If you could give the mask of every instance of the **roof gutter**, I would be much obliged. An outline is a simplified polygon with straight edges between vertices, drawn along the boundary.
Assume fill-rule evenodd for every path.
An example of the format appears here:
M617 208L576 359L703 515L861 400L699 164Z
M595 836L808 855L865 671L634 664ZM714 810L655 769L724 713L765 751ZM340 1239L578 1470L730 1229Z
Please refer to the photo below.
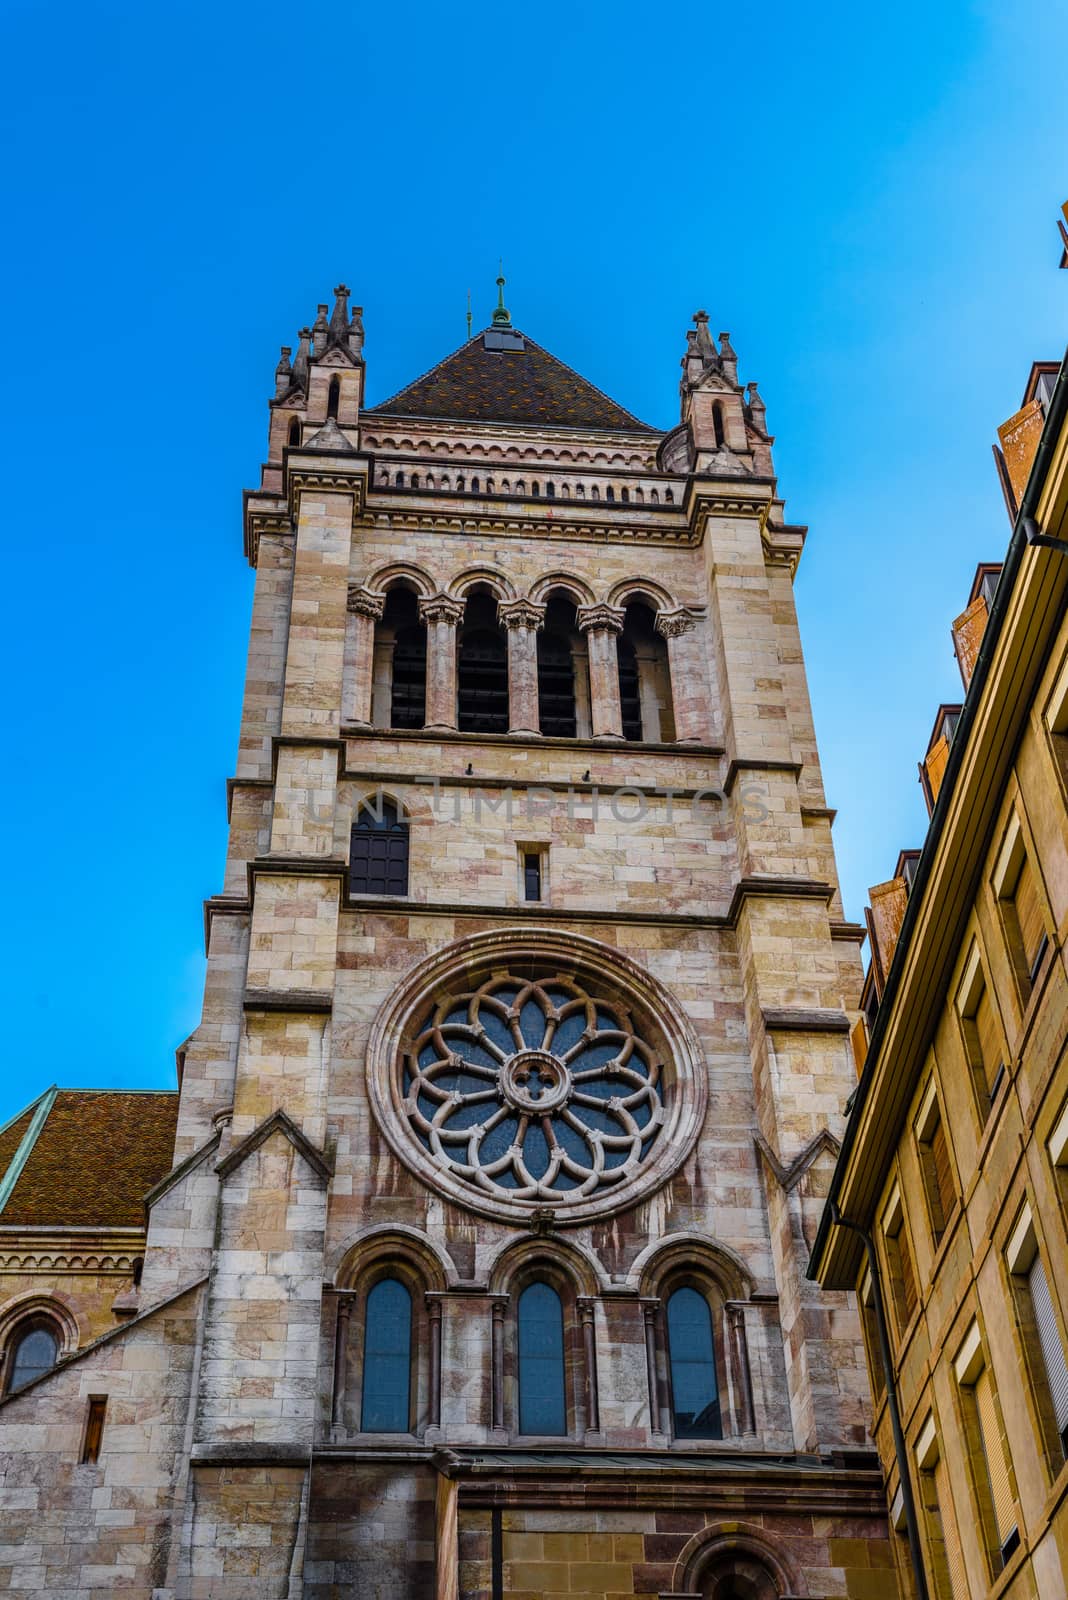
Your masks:
M1036 537L1034 515L1054 446L1068 413L1068 354L1066 350L1017 517L959 723L908 901L905 916L879 1007L861 1078L851 1098L851 1111L805 1275L811 1280L817 1277L835 1219L842 1182L856 1142L862 1112L868 1097L913 933L956 786L956 780L978 710L1023 558Z

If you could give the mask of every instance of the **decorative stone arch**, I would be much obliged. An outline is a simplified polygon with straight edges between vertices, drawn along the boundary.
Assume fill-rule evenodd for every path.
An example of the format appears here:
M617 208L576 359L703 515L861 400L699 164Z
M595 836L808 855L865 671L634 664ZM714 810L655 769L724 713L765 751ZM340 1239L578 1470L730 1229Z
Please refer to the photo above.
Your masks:
M720 1285L726 1299L748 1299L754 1291L756 1282L741 1256L730 1248L699 1234L679 1233L654 1242L645 1248L635 1260L627 1279L628 1285L644 1296L658 1296L661 1286L668 1278L687 1266L701 1270Z
M0 1307L0 1347L6 1348L11 1335L20 1323L34 1316L47 1317L53 1320L61 1337L58 1360L77 1349L80 1341L79 1325L75 1312L58 1294L47 1294L31 1290L17 1296Z
M484 587L499 601L508 601L516 598L515 586L506 576L497 569L487 566L477 566L465 570L453 578L447 586L446 592L454 599L463 600L477 587Z
M572 1240L556 1234L518 1239L506 1244L493 1259L488 1272L489 1287L492 1294L510 1294L517 1281L536 1275L537 1269L543 1267L555 1274L565 1273L576 1296L596 1297L608 1287L608 1280L601 1267L587 1250Z
M419 598L426 598L435 593L436 585L424 569L412 563L397 561L379 569L365 581L364 587L372 593L384 597L391 588L398 585L412 589Z
M606 603L613 606L623 608L632 603L639 602L646 604L654 613L678 610L679 604L662 585L649 578L640 576L619 581L609 592Z
M569 573L554 571L537 579L529 591L529 598L536 603L540 603L548 599L552 592L559 591L566 593L576 606L595 604L595 596L593 590L584 580Z
M810 1594L802 1572L768 1538L763 1529L755 1525L734 1521L709 1525L689 1541L680 1553L675 1568L672 1585L673 1591L701 1596L703 1600L782 1600L786 1597L806 1597Z
M361 1276L385 1260L405 1260L423 1277L426 1291L443 1292L458 1281L458 1273L449 1255L416 1229L406 1225L381 1224L364 1230L345 1251L334 1274L334 1286L341 1291L352 1289Z

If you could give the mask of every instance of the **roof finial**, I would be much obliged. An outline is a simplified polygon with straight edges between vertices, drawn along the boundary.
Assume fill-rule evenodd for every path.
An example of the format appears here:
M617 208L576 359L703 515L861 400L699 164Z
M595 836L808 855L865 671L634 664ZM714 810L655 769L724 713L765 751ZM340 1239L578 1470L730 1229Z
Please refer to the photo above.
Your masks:
M467 309L466 314L467 336L469 341L472 336L472 321L471 298L471 292L468 288L467 295Z
M492 315L492 326L511 326L510 314L504 305L503 296L503 291L506 280L503 274L503 258L499 263L499 274L496 280L498 288L498 304Z

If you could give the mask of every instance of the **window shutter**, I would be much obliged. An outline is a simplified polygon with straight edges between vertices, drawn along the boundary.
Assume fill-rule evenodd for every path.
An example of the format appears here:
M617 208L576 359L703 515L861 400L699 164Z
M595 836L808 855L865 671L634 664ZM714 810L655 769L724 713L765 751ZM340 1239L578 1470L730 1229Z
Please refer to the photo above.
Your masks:
M976 1380L974 1392L995 1517L995 1521L999 1545L1003 1548L1017 1526L1005 1449L997 1416L989 1367L984 1367Z
M917 1305L917 1289L915 1273L908 1239L903 1222L898 1237L899 1256L901 1269L904 1321L907 1325Z
M954 1181L945 1129L941 1117L939 1117L931 1134L930 1145L936 1185L942 1214L941 1227L944 1228L955 1203Z
M951 1600L969 1600L970 1592L966 1577L962 1551L949 1487L947 1470L944 1458L940 1456L935 1468L935 1487L948 1571Z
M993 1006L989 990L984 985L975 1010L975 1023L987 1087L991 1090L1002 1064L1002 1050Z
M1022 862L1013 898L1028 974L1033 972L1044 933L1035 880L1029 860L1025 857Z
M1048 1283L1041 1257L1037 1252L1028 1274L1028 1283L1050 1390L1058 1433L1063 1437L1068 1426L1068 1369Z

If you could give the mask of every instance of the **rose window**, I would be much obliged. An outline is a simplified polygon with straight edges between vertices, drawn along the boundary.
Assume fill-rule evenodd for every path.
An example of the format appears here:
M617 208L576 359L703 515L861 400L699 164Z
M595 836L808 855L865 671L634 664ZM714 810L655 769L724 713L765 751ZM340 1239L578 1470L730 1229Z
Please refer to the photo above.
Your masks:
M535 981L498 974L476 988L448 993L427 1010L403 1059L403 1109L419 1141L438 1165L490 1195L509 1200L578 1200L632 1179L655 1145L666 1119L661 1067L653 1047L638 1033L628 1010L616 1001L595 996L564 975Z

